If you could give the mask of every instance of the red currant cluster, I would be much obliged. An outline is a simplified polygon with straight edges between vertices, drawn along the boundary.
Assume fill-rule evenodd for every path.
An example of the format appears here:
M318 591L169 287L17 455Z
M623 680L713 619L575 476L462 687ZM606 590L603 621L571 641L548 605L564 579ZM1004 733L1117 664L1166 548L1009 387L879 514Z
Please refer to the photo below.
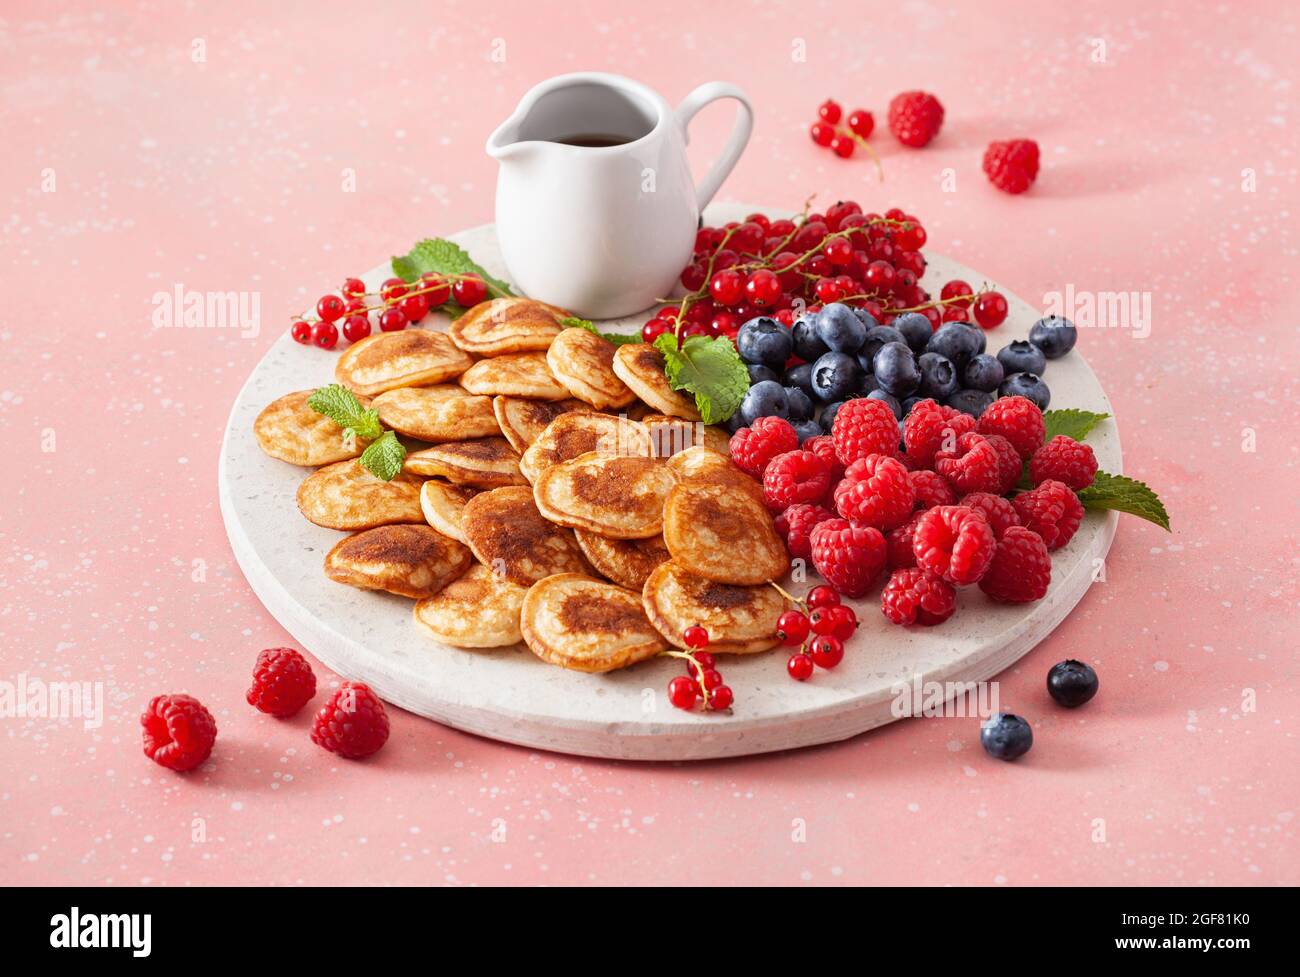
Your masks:
M844 657L844 644L856 630L858 623L854 610L841 603L840 595L831 586L819 585L810 590L803 601L784 594L798 605L798 609L791 609L782 613L777 623L777 633L783 644L800 649L787 661L787 673L797 681L805 681L812 676L815 667L830 669L838 665Z
M864 109L854 109L845 119L841 106L834 100L828 99L818 107L819 120L813 123L810 129L811 138L817 146L827 147L839 157L848 158L853 156L858 145L874 157L867 141L874 128L874 118L871 112Z
M385 332L399 331L420 320L432 310L453 301L462 308L472 307L485 300L488 294L487 285L477 275L446 275L430 274L411 284L395 277L384 280L378 293L369 293L359 278L346 278L340 294L329 293L319 299L316 306L318 320L294 319L290 333L298 343L332 349L337 343L340 331L349 342L354 343L370 335L374 326Z
M717 712L728 709L733 705L734 697L731 688L724 684L713 655L706 651L709 641L708 630L697 624L685 628L682 637L688 651L668 651L665 655L683 659L686 664L686 674L674 677L668 684L668 697L673 706L685 710L692 710L702 701L705 710Z

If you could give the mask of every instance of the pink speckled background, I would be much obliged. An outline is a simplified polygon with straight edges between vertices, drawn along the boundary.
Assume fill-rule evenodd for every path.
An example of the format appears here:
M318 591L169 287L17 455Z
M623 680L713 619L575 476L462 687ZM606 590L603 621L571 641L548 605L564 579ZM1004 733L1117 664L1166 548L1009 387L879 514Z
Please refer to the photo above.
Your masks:
M10 300L0 321L0 432L7 458L0 493L0 677L105 682L105 724L0 718L0 880L31 882L658 881L1269 883L1300 880L1296 625L1297 312L1294 4L1151 4L852 4L514 4L8 3L0 27L0 91L6 149L0 156L0 265ZM753 142L721 196L796 207L808 193L904 207L924 218L932 245L1032 299L1059 287L1152 292L1151 337L1093 329L1079 341L1115 403L1129 471L1160 490L1176 521L1173 535L1126 517L1100 583L1054 636L1003 677L1002 701L1035 723L1036 748L1015 766L984 757L975 720L908 721L833 747L734 761L659 767L580 760L494 744L395 711L391 743L371 763L340 762L308 742L308 714L282 723L252 711L242 697L256 650L289 641L242 580L226 541L216 501L217 447L232 397L289 317L325 289L418 239L490 220L495 173L481 143L530 84L581 67L624 71L678 99L698 82L721 77L747 88L759 112ZM804 132L827 95L882 112L892 93L919 85L938 93L949 113L941 139L918 153L876 135L889 179L815 149ZM165 772L140 755L137 715L153 693L186 690L206 701L222 730L211 764L188 778ZM151 295L174 287L261 292L262 333L150 329ZM990 189L977 165L987 140L1024 134L1038 138L1046 161L1038 187L1017 200ZM1093 662L1103 679L1100 697L1078 713L1053 708L1041 686L1049 665L1068 656ZM729 109L718 105L697 120L692 153L700 167L721 144ZM357 192L340 192L343 169L355 169ZM939 186L946 167L957 171L956 193Z

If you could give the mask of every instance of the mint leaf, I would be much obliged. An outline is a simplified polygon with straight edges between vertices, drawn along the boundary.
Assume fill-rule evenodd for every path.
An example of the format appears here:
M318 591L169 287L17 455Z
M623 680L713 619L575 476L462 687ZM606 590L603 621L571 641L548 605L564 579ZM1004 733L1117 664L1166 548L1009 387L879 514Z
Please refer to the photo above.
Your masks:
M1111 415L1078 409L1059 409L1044 412L1043 417L1045 425L1045 441L1050 441L1054 436L1065 435L1077 441L1082 441L1095 426Z
M604 333L599 331L593 322L578 317L570 316L568 317L557 317L558 324L566 328L581 328L591 332L612 343L616 346L639 343L642 341L638 333L628 334Z
M454 243L445 239L437 238L420 240L406 256L393 256L391 264L395 274L407 282L411 282L426 274L435 273L454 275L476 274L488 285L489 294L495 298L510 296L514 294L506 283L492 276L470 258L466 251Z
M1170 519L1163 504L1154 491L1142 482L1125 476L1098 471L1095 476L1093 484L1078 492L1078 497L1088 510L1113 510L1135 515L1157 525L1166 530L1170 531Z
M406 450L392 430L384 432L365 449L360 458L361 465L377 477L385 481L390 481L401 472L406 456Z
M733 343L725 337L714 338L699 336L688 337L679 350L674 333L664 333L654 344L665 356L665 371L672 389L692 393L704 424L717 424L728 419L739 406L749 386L749 374Z
M308 406L334 421L346 432L350 430L357 438L369 440L379 438L383 430L376 410L363 408L354 393L340 384L331 384L313 392L308 401Z

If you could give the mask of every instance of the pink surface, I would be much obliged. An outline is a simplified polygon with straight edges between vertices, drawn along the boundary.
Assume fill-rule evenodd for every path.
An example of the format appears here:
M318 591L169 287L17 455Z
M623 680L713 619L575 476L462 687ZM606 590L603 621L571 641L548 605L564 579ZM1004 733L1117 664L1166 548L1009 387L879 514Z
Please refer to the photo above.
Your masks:
M1211 4L1143 8L1112 1L1074 10L1038 3L901 6L869 15L856 3L790 6L543 4L113 4L8 4L0 35L5 140L0 260L12 300L0 326L0 432L9 460L0 489L0 679L104 682L104 725L24 717L0 719L0 880L33 882L633 881L1272 882L1299 880L1296 629L1296 157L1293 5L1259 2L1243 17ZM242 701L256 650L290 641L245 585L226 541L216 500L216 453L231 398L290 316L326 289L416 240L491 220L495 171L481 144L526 88L548 75L586 68L623 71L678 99L697 83L720 77L745 87L758 109L754 140L721 196L796 208L807 194L904 207L924 219L932 244L1032 300L1060 288L1151 292L1151 336L1092 329L1079 340L1116 406L1128 471L1159 489L1174 517L1174 534L1125 517L1100 583L1054 635L1002 678L1001 702L1035 723L1035 750L1013 766L984 756L975 719L913 720L831 747L747 760L657 767L550 756L477 739L394 710L392 741L371 763L340 762L309 743L307 714L280 723ZM949 114L941 139L923 152L901 150L885 131L872 138L888 173L883 187L863 159L845 162L814 148L804 133L823 97L872 108L882 131L888 97L911 86L937 92ZM212 762L183 778L142 757L137 717L150 696L186 690L209 704L221 728ZM176 287L260 292L262 331L152 329L152 295ZM978 170L986 141L1036 136L1045 154L1039 185L1023 199L994 192ZM1055 708L1042 688L1048 666L1070 656L1095 664L1102 693L1077 713ZM691 150L699 171L721 144L730 109L718 105L697 119Z

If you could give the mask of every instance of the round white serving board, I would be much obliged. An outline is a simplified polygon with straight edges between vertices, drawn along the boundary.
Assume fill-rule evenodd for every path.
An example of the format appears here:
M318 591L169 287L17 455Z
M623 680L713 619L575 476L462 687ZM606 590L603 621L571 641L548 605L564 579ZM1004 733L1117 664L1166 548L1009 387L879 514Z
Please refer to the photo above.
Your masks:
M879 588L854 606L861 623L841 666L798 684L785 675L786 648L751 656L724 656L720 665L736 699L730 715L675 710L666 699L667 680L682 669L679 660L658 659L605 675L587 675L544 664L523 647L474 652L441 646L415 628L409 599L343 586L324 577L321 561L340 535L307 522L296 509L295 491L308 471L265 456L251 432L260 409L282 394L332 383L336 353L297 345L285 331L253 371L233 405L221 450L219 488L221 509L236 559L259 599L304 648L346 678L366 682L387 702L459 729L532 748L604 758L669 761L755 754L838 741L892 721L898 683L982 681L1009 667L1043 639L1083 597L1114 536L1117 514L1089 514L1069 545L1053 554L1053 579L1046 599L1028 606L997 606L974 587L962 590L956 615L939 627L905 629L890 624L879 611ZM1054 406L1113 412L1097 379L1078 350L1046 368ZM491 224L453 236L479 263L501 278L507 276ZM1007 322L988 335L990 352L1026 335L1038 311L1000 287L1011 307ZM1121 452L1114 421L1106 421L1088 437L1104 470L1121 473ZM946 280L959 277L978 287L985 277L939 255L929 254L925 283L933 292ZM758 207L718 204L706 214L711 225L740 219ZM638 330L646 315L603 325L614 332ZM364 277L371 289L391 273L386 263ZM445 319L430 316L422 327L445 329ZM817 580L792 585L800 594Z

